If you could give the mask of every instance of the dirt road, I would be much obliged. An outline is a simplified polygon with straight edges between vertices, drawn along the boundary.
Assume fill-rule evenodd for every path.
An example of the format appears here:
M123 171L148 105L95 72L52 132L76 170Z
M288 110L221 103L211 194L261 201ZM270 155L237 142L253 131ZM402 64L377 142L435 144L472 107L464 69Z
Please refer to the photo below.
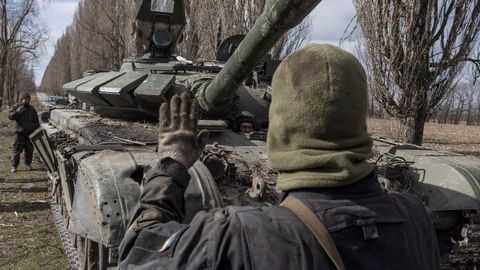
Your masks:
M37 90L36 95L38 100L44 105L45 105L47 104L44 102L42 102L48 99L48 95L47 94L43 92L38 92Z
M35 154L33 165L33 171L25 171L22 165L18 166L19 171L13 174L9 173L12 148L14 140L13 122L7 119L8 110L0 113L0 240L0 269L68 269L68 265L51 218L47 202L48 194L45 169ZM34 96L32 102L37 103Z

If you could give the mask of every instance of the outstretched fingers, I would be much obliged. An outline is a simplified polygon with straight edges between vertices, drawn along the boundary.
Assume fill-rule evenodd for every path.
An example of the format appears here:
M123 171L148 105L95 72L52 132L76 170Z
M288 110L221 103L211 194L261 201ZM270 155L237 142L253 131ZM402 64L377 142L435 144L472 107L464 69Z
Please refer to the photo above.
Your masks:
M165 103L161 105L159 113L159 123L160 129L158 145L159 156L162 158L169 157L175 159L187 168L191 167L199 157L208 141L209 132L204 129L197 134L197 129L199 114L199 108L195 99L192 103L188 93L183 93L181 96L177 95L173 96L169 104Z
M188 94L184 92L181 96L180 116L180 128L183 129L190 129L190 121L189 117L190 111L190 99Z
M180 122L179 118L180 110L180 104L181 100L179 96L178 95L174 95L170 102L170 128L173 130L177 130L179 127Z
M170 119L169 111L169 107L167 102L163 102L160 107L159 114L159 127L161 132L166 130L169 126L169 117Z
M194 99L191 103L190 114L189 116L190 120L190 126L192 129L192 130L196 132L197 130L199 115L199 109L198 102L195 100Z

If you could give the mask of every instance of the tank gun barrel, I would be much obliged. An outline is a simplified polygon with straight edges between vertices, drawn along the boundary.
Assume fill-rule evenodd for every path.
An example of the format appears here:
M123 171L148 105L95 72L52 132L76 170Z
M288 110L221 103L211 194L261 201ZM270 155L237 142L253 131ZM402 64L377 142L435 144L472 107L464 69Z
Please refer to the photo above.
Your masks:
M300 23L322 0L268 0L265 6L264 11L256 21L253 27L248 33L235 52L221 71L207 87L202 88L197 96L201 109L207 113L217 115L224 115L231 107L232 98L235 92L255 66L275 44L282 36L286 32Z

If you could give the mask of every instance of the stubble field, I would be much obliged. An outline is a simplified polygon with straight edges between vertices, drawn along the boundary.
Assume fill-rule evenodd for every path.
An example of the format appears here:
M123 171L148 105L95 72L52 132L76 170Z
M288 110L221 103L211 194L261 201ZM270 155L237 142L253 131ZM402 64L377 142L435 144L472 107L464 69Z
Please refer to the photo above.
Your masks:
M448 151L470 155L480 156L480 126L455 125L449 124L427 123L425 129L423 146L431 149ZM397 139L401 138L403 131L398 121L386 119L368 119L368 129L370 134L380 136Z

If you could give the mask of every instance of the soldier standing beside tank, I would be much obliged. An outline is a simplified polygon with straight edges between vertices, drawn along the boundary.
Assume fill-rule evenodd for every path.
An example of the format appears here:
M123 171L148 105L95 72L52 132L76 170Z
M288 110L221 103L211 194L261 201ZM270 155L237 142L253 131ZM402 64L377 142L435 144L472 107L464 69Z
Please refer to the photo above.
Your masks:
M159 162L146 169L140 202L120 247L120 269L382 269L439 269L439 253L434 228L423 205L414 198L405 195L385 193L378 182L373 166L366 162L372 155L372 142L366 130L367 94L366 75L360 63L349 53L330 45L310 45L286 58L275 73L273 80L273 97L269 115L268 152L270 163L279 172L277 188L284 192L281 205L266 207L229 207L198 213L190 224L180 224L185 213L184 193L189 181L188 169L200 155L207 140L207 133L203 131L196 135L197 107L191 105L187 94L172 99L170 105L162 104L160 111Z
M31 165L34 147L29 137L30 134L40 127L38 115L34 107L30 103L31 98L29 94L22 95L20 104L14 105L9 114L9 119L15 121L16 125L15 132L16 130L16 137L14 145L12 162L11 173L16 172L18 167L21 153L24 152L24 164L26 170L31 170Z

